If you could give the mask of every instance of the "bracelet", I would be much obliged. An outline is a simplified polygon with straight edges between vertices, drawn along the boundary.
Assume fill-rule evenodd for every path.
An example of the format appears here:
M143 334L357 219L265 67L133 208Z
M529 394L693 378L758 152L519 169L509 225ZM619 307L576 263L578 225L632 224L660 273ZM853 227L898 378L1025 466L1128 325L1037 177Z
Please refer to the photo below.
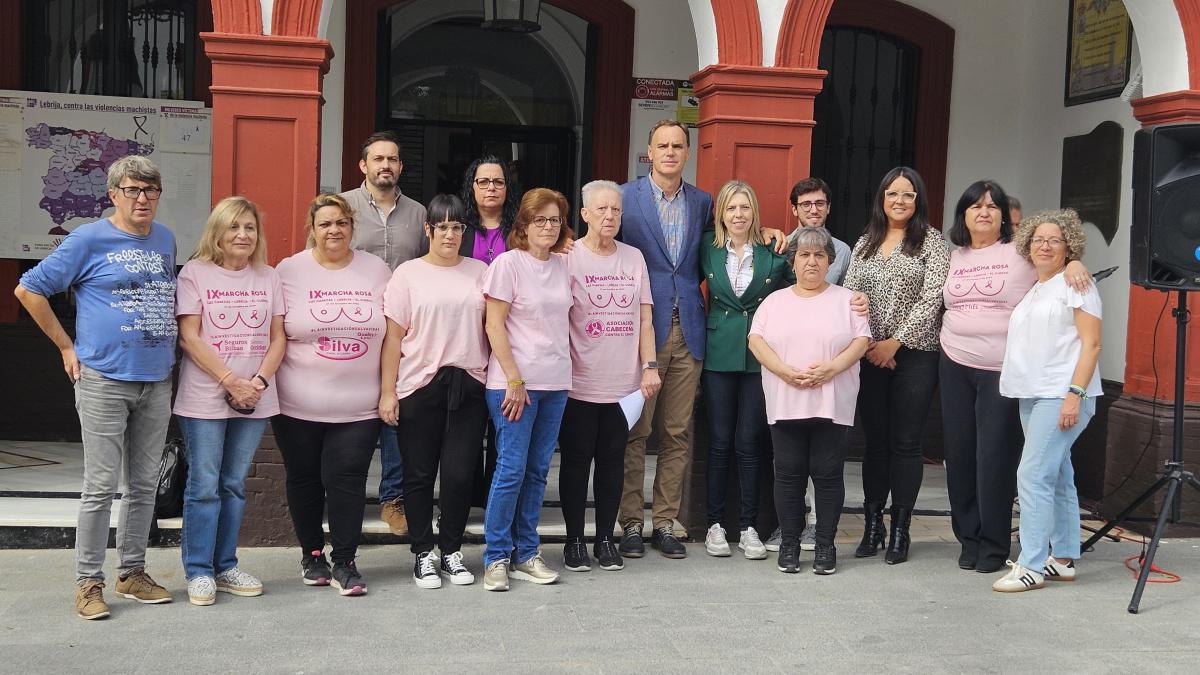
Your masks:
M263 385L264 391L270 387L269 383L266 378L264 378L261 374L257 373L251 379L256 379L260 381Z
M234 373L231 369L230 371L226 372L222 377L217 380L217 384L220 385L228 378Z
M524 379L512 379L508 381L508 386L512 387L523 386L527 383Z
M1071 384L1068 389L1068 393L1073 393L1082 399L1087 399L1087 394L1086 389L1075 384Z

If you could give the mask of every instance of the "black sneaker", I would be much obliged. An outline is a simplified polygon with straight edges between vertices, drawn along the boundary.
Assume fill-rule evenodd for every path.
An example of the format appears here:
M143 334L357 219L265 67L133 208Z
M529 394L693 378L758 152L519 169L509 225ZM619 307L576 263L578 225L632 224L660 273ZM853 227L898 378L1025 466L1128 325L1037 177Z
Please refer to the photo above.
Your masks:
M340 595L347 596L358 596L367 594L367 584L356 568L356 563L352 560L344 563L335 563L333 567L331 585L338 590Z
M778 570L785 573L794 574L799 572L800 541L793 539L791 540L782 540L779 546L779 551L777 565Z
M686 547L676 536L671 526L664 526L655 529L652 535L651 545L655 548L657 548L664 557L674 559L681 559L686 557Z
M645 548L640 525L636 524L632 524L624 526L622 540L619 547L620 554L625 557L636 558L640 558L644 556L645 552Z
M832 544L823 544L817 543L814 556L813 569L814 574L823 575L833 575L836 571L836 547Z
M442 582L439 572L440 562L440 557L435 550L430 550L415 555L414 561L413 574L414 581L419 588L434 589L441 588Z
M326 586L330 584L331 574L330 566L323 552L319 550L315 550L303 557L301 562L302 566L302 580L305 585L316 586Z
M591 571L591 559L588 554L586 546L582 538L570 538L564 546L564 567L570 571L581 572Z
M610 537L596 540L593 549L593 554L598 559L600 568L607 571L615 571L623 569L623 561L616 545Z

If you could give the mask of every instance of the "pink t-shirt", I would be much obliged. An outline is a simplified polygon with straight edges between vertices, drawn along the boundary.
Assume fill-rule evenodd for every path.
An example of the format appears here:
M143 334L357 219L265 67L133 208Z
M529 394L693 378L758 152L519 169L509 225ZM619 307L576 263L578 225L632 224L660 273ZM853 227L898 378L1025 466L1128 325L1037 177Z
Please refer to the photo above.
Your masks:
M255 375L269 348L271 317L284 314L285 308L280 281L275 270L265 265L250 265L239 271L228 270L207 261L192 260L185 264L179 274L176 295L176 316L195 315L200 317L200 336L210 345L225 364L238 377L249 378ZM262 394L253 414L244 416L234 411L225 401L225 389L189 357L181 360L174 414L201 419L218 419L244 417L263 418L278 414L279 408L276 389L273 383Z
M616 241L617 251L609 256L598 255L581 242L576 242L567 258L573 301L570 313L570 350L572 366L572 386L569 396L578 400L596 403L614 403L638 389L641 380L640 339L640 306L653 304L647 269L642 253L633 247Z
M486 262L464 257L455 267L441 267L419 259L410 260L397 267L385 291L384 314L405 330L396 388L398 398L402 399L430 383L440 368L450 366L464 370L481 383L485 381L489 352L484 326L484 299L481 287L483 276L487 270Z
M516 249L500 254L489 267L483 281L483 291L486 297L511 303L505 326L513 356L528 390L556 391L570 389L572 381L568 315L572 305L572 300L566 256L552 253L547 261L539 260L524 250ZM487 389L506 389L508 380L493 351L489 363L486 384Z
M949 358L958 364L983 370L1000 371L1004 356L1010 316L1013 310L1036 281L1036 274L1032 265L1018 254L1013 243L999 242L983 249L959 248L951 254L949 273L943 289L945 311L940 337L941 346Z
M277 373L280 412L289 416L317 422L342 423L377 418L380 380L380 353L386 326L383 310L383 294L391 274L385 262L370 253L355 251L351 261L344 269L328 270L315 260L311 250L304 250L282 261L277 267L286 301L285 330L288 339L287 352Z
M871 337L868 319L855 313L849 305L853 292L839 286L831 285L817 296L808 298L797 296L792 287L776 291L767 297L756 312L749 334L761 336L782 360L793 367L803 369L815 363L829 361L845 350L856 337ZM764 367L762 377L768 421L820 418L832 420L835 424L852 426L859 387L859 366L857 362L819 388L799 388L788 384Z

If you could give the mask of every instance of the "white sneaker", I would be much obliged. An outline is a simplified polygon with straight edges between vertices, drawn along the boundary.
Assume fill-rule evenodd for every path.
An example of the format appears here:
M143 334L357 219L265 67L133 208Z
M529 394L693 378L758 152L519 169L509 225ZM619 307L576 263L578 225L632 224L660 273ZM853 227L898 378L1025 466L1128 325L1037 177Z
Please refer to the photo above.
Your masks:
M1073 559L1066 563L1060 563L1052 555L1045 561L1043 572L1046 581L1064 581L1073 582L1076 578L1076 571Z
M216 584L214 578L209 576L198 576L188 581L187 590L190 603L199 606L208 606L214 604L216 597Z
M769 556L767 550L754 527L749 527L742 530L740 533L738 548L743 551L746 559L757 560L765 559Z
M1011 561L1005 561L1011 568L1009 572L995 582L992 587L994 591L1010 593L1021 592L1043 588L1045 584L1045 579L1044 575L1025 568L1019 564Z
M815 530L815 523L808 523L802 532L800 540L800 548L804 551L815 551L816 547Z
M731 550L727 540L725 529L718 523L714 523L707 531L705 542L706 551L710 556L723 557L731 556Z
M262 583L257 578L235 567L215 575L216 591L224 592L243 597L254 597L262 595L263 591Z

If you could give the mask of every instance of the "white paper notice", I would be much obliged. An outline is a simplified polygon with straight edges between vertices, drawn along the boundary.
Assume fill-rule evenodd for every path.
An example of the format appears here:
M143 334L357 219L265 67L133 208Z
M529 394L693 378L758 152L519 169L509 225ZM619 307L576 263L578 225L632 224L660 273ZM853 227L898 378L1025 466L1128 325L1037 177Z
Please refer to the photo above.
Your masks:
M640 389L638 389L620 400L619 404L627 420L627 427L631 430L640 417L645 403L645 399Z

